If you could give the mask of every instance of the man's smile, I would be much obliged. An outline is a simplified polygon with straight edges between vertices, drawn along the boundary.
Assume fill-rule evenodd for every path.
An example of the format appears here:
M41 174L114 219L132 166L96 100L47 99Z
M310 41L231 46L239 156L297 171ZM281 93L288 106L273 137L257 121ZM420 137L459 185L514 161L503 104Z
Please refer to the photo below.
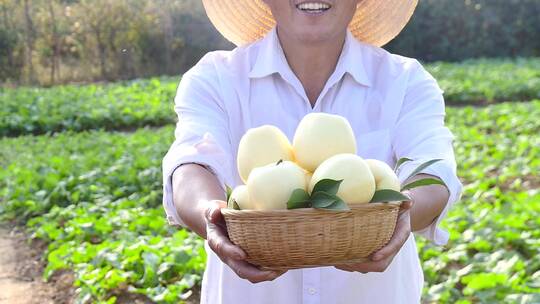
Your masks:
M314 15L321 14L325 12L331 8L331 5L328 3L320 1L306 1L300 3L296 5L296 8L304 13L306 13Z

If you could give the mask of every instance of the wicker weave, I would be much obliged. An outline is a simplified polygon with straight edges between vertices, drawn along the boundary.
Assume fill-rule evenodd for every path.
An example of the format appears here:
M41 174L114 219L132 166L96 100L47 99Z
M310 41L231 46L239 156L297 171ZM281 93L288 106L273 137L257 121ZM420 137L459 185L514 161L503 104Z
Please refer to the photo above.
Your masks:
M399 208L399 203L354 204L349 211L333 211L307 208L303 209L266 211L222 209L230 239L247 253L249 262L267 269L290 269L334 265L349 262L358 262L366 260L369 255L382 247L390 240L396 225Z

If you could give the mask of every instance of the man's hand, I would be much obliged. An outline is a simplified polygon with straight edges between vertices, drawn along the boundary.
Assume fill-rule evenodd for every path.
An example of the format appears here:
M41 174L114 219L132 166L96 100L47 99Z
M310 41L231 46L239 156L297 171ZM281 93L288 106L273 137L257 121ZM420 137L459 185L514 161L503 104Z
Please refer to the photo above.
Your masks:
M241 278L249 280L252 284L265 281L271 281L283 274L285 272L263 271L246 261L246 254L242 249L231 242L228 236L224 219L221 213L221 208L227 207L224 201L213 200L208 202L208 205L205 210L206 234L209 246L219 257L227 265Z
M411 232L410 210L412 206L412 201L404 201L401 205L395 230L393 235L387 245L370 256L370 261L352 264L342 264L334 266L337 268L345 271L366 273L369 272L384 272L390 264L395 256L399 251L408 238Z

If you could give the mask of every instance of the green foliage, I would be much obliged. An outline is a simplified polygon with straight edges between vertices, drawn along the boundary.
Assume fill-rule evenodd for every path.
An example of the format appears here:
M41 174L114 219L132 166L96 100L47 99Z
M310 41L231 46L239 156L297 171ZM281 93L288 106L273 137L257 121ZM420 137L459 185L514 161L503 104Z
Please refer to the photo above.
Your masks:
M398 172L398 171L401 166L402 165L407 162L412 161L412 159L404 157L401 158L397 160L395 165L394 167L394 171L397 172Z
M433 164L437 162L443 160L441 159L431 159L433 160L426 161L426 162L421 164L412 171L404 180L406 181L413 177L419 173L423 170L427 168Z
M415 13L403 32L393 41L385 47L393 52L428 61L442 60L447 61L456 61L470 58L489 57L540 56L540 25L538 18L540 11L540 0L420 0Z
M404 190L409 190L417 187L431 185L437 185L435 184L447 186L441 180L433 178L422 178L424 179L417 180L404 185L401 188L402 192Z
M2 140L0 147L0 161L3 165L0 171L0 196L3 200L1 212L4 219L28 220L27 224L35 237L46 240L49 244L46 254L48 263L44 276L49 277L55 270L70 269L74 271L81 299L105 300L123 291L142 294L157 302L177 303L181 295L200 282L206 258L202 242L196 235L168 226L161 205L161 159L172 140L173 128L169 127L156 130L142 129L132 134L103 132L61 133L54 136L30 136Z
M405 196L401 192L389 189L383 189L375 191L375 192L372 199L371 199L370 203L383 203L399 201L410 201L409 197Z
M338 190L339 191L340 184L344 181L342 180L322 179L315 184L313 188L312 193L321 192L326 192L333 195L337 194Z
M236 200L231 197L233 190L231 187L225 184L226 195L227 207L228 208L236 210L240 210L240 208Z
M58 269L72 269L76 276L75 286L80 288L80 298L86 297L98 300L103 300L123 291L142 294L156 302L177 303L181 296L200 282L206 256L203 245L197 235L172 228L167 224L161 208L152 207L141 198L123 198L115 201L103 200L96 203L85 202L65 207L54 206L46 215L31 220L28 225L34 232L35 237L46 239L50 242L47 254L48 264L43 275L47 278Z
M447 63L439 62L426 65L427 70L436 78L440 86L444 91L445 100L450 104L465 104L473 102L478 103L492 103L498 101L522 101L540 98L540 58L492 60L485 59L471 60L464 61L460 63Z
M292 193L288 201L287 202L287 209L289 209L308 208L311 204L310 200L310 196L308 192L301 188L296 188Z
M96 84L77 86L70 85L47 88L36 88L0 89L0 136L16 136L22 134L38 134L68 130L78 131L92 129L114 129L133 128L147 125L158 126L175 123L176 119L173 109L173 100L178 82L178 78L156 78L147 80L140 80L102 85ZM455 64L443 63L427 64L427 69L435 76L444 92L448 104L491 103L497 101L518 101L540 98L540 58L512 60L473 60Z
M337 195L321 191L312 193L311 198L312 207L314 208L332 210L350 210L349 206L340 198Z
M199 285L206 257L201 239L191 233L167 226L161 206L161 159L173 139L173 126L160 129L142 129L130 134L99 131L75 133L67 132L49 136L30 136L0 139L0 212L4 219L16 219L26 223L34 236L48 241L46 277L61 268L74 271L81 298L91 302L114 301L114 296L126 291L145 295L159 303L176 303L191 287ZM538 174L540 167L540 100L521 103L505 103L482 108L448 108L448 125L457 137L455 144L459 175L465 185L463 199L448 214L443 224L450 232L449 246L438 247L418 237L417 242L426 280L424 298L426 302L449 303L533 303L539 301L540 285L540 199Z
M339 187L343 180L322 179L314 185L311 195L307 193L304 189L299 188L294 190L287 203L287 209L308 208L313 208L331 210L348 210L350 209L344 201L336 195L338 191Z
M159 126L176 122L173 108L174 104L173 100L178 80L174 78L154 78L147 80L138 80L104 85L94 84L81 86L71 85L60 86L49 88L36 88L0 89L0 136L15 136L23 134L38 134L68 130L78 131L92 129L111 129L134 128L144 126Z
M426 302L443 303L453 303L460 300L470 303L538 303L540 290L540 219L540 179L538 175L540 168L540 120L540 99L529 103L517 104L508 103L482 108L448 108L448 123L456 138L455 147L459 174L465 186L462 201L451 210L443 224L450 232L450 243L444 247L437 247L418 237L417 242L427 284L424 295Z
M2 209L5 216L23 221L34 216L48 212L52 206L65 207L83 202L94 202L102 200L114 200L125 197L130 197L137 193L144 193L147 200L151 201L151 206L158 207L161 195L161 161L172 139L173 128L166 128L156 131L142 129L131 135L120 133L109 134L105 132L59 133L53 137L43 136L34 137L30 136L2 140L0 148L0 162L2 166L0 173L0 195L3 199Z

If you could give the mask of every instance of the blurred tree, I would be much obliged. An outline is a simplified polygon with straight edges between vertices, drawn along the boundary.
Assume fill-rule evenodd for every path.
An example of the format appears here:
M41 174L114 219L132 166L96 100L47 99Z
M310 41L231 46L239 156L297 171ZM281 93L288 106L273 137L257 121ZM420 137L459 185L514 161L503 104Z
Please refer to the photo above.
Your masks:
M222 38L209 21L199 0L0 0L0 82L7 80L31 84L50 84L62 82L126 79L156 75L177 75L191 67L208 51L218 49L233 49L233 45ZM476 57L495 57L540 56L540 0L419 0L419 5L411 21L400 35L385 47L389 51L427 61L439 60L454 61Z
M51 0L48 0L48 7L50 19L51 29L51 37L50 42L52 50L51 63L51 67L50 80L51 84L55 84L55 74L60 73L59 68L58 58L59 54L59 36L57 23L55 11L55 4L54 6L55 1Z
M0 17L2 21L0 24L0 80L5 79L17 79L19 75L20 64L17 59L17 47L19 44L19 38L17 35L17 30L15 27L12 14L14 7L12 0L0 0Z
M540 0L420 0L418 7L411 21L400 35L385 47L392 52L398 53L428 61L440 60L455 61L477 57L504 57L527 56L540 56Z
M164 57L166 73L175 73L172 69L172 55L171 50L174 37L173 28L172 17L170 13L171 11L171 2L167 0L158 0L160 1L155 1L160 9L159 10L159 15L160 19L161 29L163 33L163 43Z
M34 74L33 61L34 42L36 34L31 15L32 15L31 9L32 9L30 5L28 0L24 0L24 5L25 35L26 39L25 52L25 65L28 69L27 74L27 83L32 84L36 84L36 75Z
M98 57L98 61L100 69L100 75L102 79L108 79L106 62L107 63L106 53L107 47L105 37L110 28L113 32L108 34L114 36L116 29L112 26L114 15L114 0L82 0L80 6L79 17L85 28L93 37Z

